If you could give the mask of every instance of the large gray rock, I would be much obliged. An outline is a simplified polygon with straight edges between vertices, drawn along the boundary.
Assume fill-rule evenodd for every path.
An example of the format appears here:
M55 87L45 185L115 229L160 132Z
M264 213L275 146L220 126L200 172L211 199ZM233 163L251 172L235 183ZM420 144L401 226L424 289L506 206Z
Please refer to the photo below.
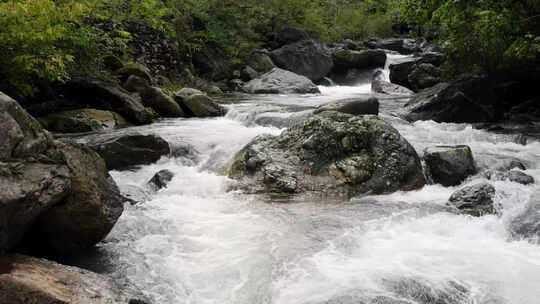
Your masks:
M471 123L482 122L490 122L498 120L496 107L498 98L495 94L494 89L494 83L489 79L481 77L473 77L449 84L447 83L440 83L431 88L426 89L413 96L407 105L407 113L405 118L411 121L422 120L433 120L437 122Z
M318 81L327 75L332 68L333 64L332 56L330 52L323 43L310 39L288 44L278 49L271 52L271 57L276 66L278 67L306 77L313 81Z
M262 75L258 78L252 80L244 85L243 90L248 93L257 94L280 94L297 93L301 94L310 93L320 93L320 91L316 85L308 78L279 68L276 68L271 71Z
M123 198L118 194L115 183L109 177L102 161L97 154L87 148L53 140L51 136L41 128L38 122L24 111L14 100L0 92L0 248L0 252L8 251L25 239L24 246L30 251L37 251L48 254L60 252L69 253L92 246L104 238L122 211ZM49 245L58 241L59 248ZM62 213L63 217L57 217L57 213ZM50 235L49 231L59 231Z
M117 112L133 124L144 124L151 123L155 117L153 113L150 109L145 108L139 100L124 89L116 84L96 79L83 77L74 77L60 89L65 98L77 101L81 108L93 108Z
M69 194L71 187L71 175L69 170L64 164L53 164L18 162L13 161L9 162L0 161L0 253L9 250L17 245L35 221L42 213L61 202Z
M125 199L120 193L115 183L109 175L104 162L99 155L88 147L68 142L57 141L56 145L62 154L71 173L71 190L62 202L42 213L32 227L25 236L22 246L27 250L38 253L67 255L87 249L104 239L110 231L122 213Z
M360 97L341 100L329 103L321 106L314 111L315 114L320 113L324 111L335 111L347 114L358 115L378 115L379 111L379 103L377 98L370 96L363 96L365 97Z
M386 53L382 50L366 50L358 51L342 49L336 49L332 54L334 65L333 71L336 73L341 74L345 73L349 70L354 69L361 69L380 68L384 67L386 60Z
M431 87L442 81L441 80L441 70L437 67L431 64L425 63L413 65L411 72L408 76L408 80L411 85L412 89L417 92L423 89Z
M61 265L47 260L20 255L0 256L0 304L66 304L70 303L99 304L144 304L149 302L141 296L118 285L108 277L78 268Z
M427 168L434 182L442 184L444 186L452 186L457 185L464 181L469 176L475 173L476 169L471 150L468 146L439 146L428 148L424 152L424 159Z
M414 92L402 86L395 84L386 81L382 71L378 69L374 74L371 84L371 88L373 92L392 95L410 95L414 94Z
M92 109L78 109L80 110L63 111L38 118L39 121L44 128L50 131L64 133L76 133L96 131L100 131L124 127L131 125L121 116L114 112Z
M34 221L41 213L62 201L68 194L71 188L71 174L55 147L52 137L40 127L39 122L25 112L15 100L0 92L0 253L9 250L17 245Z
M495 195L495 188L491 185L487 183L482 183L465 187L453 193L449 199L449 205L458 209L460 213L461 213L473 216L480 216L497 213L493 199Z
M392 127L374 115L355 116L332 111L324 111L286 130L279 136L259 136L237 154L230 165L228 172L229 177L237 180L240 188L251 193L266 193L282 195L349 197L364 193L386 193L398 190L410 190L422 187L425 181L418 156L410 144Z
M126 135L98 137L92 138L86 143L91 147L104 159L109 170L126 170L141 165L151 164L156 162L163 156L167 156L172 152L168 143L160 137L152 135L132 134L124 134Z

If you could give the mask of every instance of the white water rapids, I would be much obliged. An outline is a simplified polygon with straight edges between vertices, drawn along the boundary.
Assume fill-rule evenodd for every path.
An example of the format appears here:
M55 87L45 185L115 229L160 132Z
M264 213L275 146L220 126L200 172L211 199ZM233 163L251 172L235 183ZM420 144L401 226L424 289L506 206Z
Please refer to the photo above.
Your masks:
M496 134L474 129L470 125L438 123L430 121L408 123L397 116L405 101L381 99L381 117L394 126L421 154L425 147L441 144L466 144L470 146L480 167L496 167L505 160L518 158L529 167L525 172L536 179L536 184L526 186L508 181L491 182L497 190L496 200L502 207L502 217L492 215L476 218L446 212L444 206L452 192L459 188L430 185L416 191L358 198L339 203L319 201L285 204L259 201L253 197L226 191L228 180L216 171L255 136L265 133L278 134L287 126L309 114L315 106L364 93L370 93L369 82L353 87L321 87L321 95L241 96L228 105L227 117L207 119L167 119L149 126L134 128L143 133L158 134L174 145L192 145L197 157L171 157L137 170L111 173L122 189L137 187L144 189L146 182L159 170L168 169L176 174L167 188L151 195L148 202L128 206L108 238L99 245L99 251L107 257L107 274L135 286L158 304L323 304L358 304L362 303L395 304L540 304L540 246L532 240L521 239L510 234L511 221L526 207L540 180L540 142L529 141L525 146L515 142L515 136ZM485 180L478 174L460 186Z

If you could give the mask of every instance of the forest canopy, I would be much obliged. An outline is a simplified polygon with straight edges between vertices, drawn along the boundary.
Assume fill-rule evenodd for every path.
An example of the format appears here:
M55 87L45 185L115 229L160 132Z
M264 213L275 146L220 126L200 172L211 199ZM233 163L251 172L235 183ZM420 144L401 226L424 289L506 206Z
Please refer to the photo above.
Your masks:
M67 80L72 71L96 70L103 67L102 59L108 55L124 52L131 33L120 28L123 22L142 21L179 45L179 55L185 61L189 61L191 54L208 48L214 49L233 62L240 61L253 48L264 47L274 33L287 26L297 26L305 29L315 37L327 42L341 41L345 39L361 40L371 37L387 37L396 34L392 29L395 24L408 24L411 36L424 36L435 41L448 52L448 65L455 75L473 67L476 72L489 72L516 67L525 68L538 62L540 51L540 5L538 0L481 0L477 1L457 0L189 0L0 0L0 38L4 45L0 52L0 87L15 87L25 95L35 93L36 84ZM113 32L95 25L105 21L120 24Z

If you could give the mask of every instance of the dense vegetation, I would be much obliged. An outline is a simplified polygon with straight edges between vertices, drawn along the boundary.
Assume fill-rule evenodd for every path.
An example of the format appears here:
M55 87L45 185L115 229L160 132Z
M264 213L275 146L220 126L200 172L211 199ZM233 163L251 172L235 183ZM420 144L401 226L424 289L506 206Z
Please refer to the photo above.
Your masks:
M413 34L432 36L447 50L452 74L457 74L475 67L475 72L489 72L505 68L528 67L538 62L540 51L540 3L536 0L481 0L477 1L459 0L429 0L425 1L407 0L5 0L0 2L0 36L3 46L0 50L0 88L15 88L24 95L32 95L40 85L68 79L73 71L91 73L103 71L103 60L107 55L124 53L131 34L122 27L124 22L141 21L164 34L165 39L176 40L180 59L189 63L192 54L211 47L232 62L241 62L248 52L256 47L266 46L275 32L286 26L296 26L304 28L320 39L328 42L346 39L360 40L369 37L384 37L392 35L392 25L404 20L413 27ZM114 23L113 31L95 25L104 22Z
M457 75L464 72L489 73L500 71L535 69L540 59L540 0L480 0L476 1L464 0L429 0L425 1L407 0L401 0L401 16L410 23L425 31L425 35L434 37L445 49L449 56L448 67L452 74Z
M35 93L37 84L66 80L71 71L94 70L102 66L102 59L109 54L125 51L126 42L130 39L130 33L121 29L122 22L143 20L148 25L162 32L165 37L178 40L180 56L187 62L193 53L211 47L233 61L240 61L247 51L265 44L273 33L286 26L298 26L306 29L319 38L326 41L334 41L346 38L361 39L370 36L387 36L391 34L391 17L388 4L386 0L235 0L30 0L7 0L0 4L0 38L3 43L0 58L0 87L15 87L25 95ZM103 21L113 22L120 25L115 31L105 31L93 25Z

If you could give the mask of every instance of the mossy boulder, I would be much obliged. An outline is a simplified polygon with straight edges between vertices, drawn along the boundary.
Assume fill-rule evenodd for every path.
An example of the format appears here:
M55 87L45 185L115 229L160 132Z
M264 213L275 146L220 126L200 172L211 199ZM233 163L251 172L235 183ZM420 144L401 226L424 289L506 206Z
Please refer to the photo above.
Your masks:
M252 54L247 62L250 67L254 69L257 73L262 74L266 73L272 70L275 66L272 60L267 53L261 51L257 51ZM236 77L239 78L241 77Z
M75 133L95 131L99 131L129 126L130 124L121 116L115 112L92 109L78 109L80 110L65 111L38 118L39 121L44 128L50 131L64 133Z
M66 99L78 102L83 108L93 108L102 110L113 111L119 114L131 123L139 125L150 123L156 118L153 112L148 108L144 107L139 98L118 85L114 83L88 77L73 77L70 81L63 85L59 91Z
M153 109L162 117L167 117L171 118L178 117L187 117L187 115L182 109L178 103L172 98L165 93L160 89L156 87L151 87L141 93L142 101L144 105Z
M129 76L134 75L139 77L143 79L149 83L147 84L152 84L152 77L148 68L141 64L132 62L134 63L128 63L118 70L116 72L120 77L122 81L126 81Z
M226 109L222 106L217 103L211 98L202 92L196 89L188 88L184 88L175 93L174 99L182 109L186 113L188 117L209 117L222 116L226 114Z
M366 193L387 193L400 190L412 190L422 187L425 182L420 160L414 149L393 127L374 115L361 115L357 116L333 111L324 111L305 120L288 129L278 136L263 135L258 137L237 153L228 167L228 176L238 181L236 186L248 193L264 193L275 195L310 197L337 197L346 198Z

